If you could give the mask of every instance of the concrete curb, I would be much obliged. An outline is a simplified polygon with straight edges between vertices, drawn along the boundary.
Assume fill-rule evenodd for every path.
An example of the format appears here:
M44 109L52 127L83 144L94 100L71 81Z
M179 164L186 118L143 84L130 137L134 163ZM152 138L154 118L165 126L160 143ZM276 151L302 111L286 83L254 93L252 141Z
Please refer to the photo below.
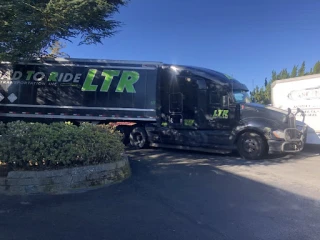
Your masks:
M113 183L120 182L131 176L131 171L129 162L127 156L123 156L122 160L115 162L97 165L69 168L58 170L32 171L12 171L8 173L7 177L0 177L0 194L11 195L22 195L39 194L43 193L48 194L62 194L79 192L83 192L100 187L108 185Z

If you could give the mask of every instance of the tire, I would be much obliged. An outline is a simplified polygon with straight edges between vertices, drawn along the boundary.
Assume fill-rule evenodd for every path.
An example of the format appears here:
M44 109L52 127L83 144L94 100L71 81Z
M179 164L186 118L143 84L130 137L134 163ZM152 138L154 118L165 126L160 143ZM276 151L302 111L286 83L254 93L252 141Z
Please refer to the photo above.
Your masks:
M148 139L147 134L143 127L135 127L131 132L129 137L130 141L130 145L135 148L141 149L147 147L148 145Z
M246 132L242 134L241 134L237 142L237 148L239 153L244 159L253 160L257 160L261 159L267 155L267 144L265 140L259 134L252 132Z

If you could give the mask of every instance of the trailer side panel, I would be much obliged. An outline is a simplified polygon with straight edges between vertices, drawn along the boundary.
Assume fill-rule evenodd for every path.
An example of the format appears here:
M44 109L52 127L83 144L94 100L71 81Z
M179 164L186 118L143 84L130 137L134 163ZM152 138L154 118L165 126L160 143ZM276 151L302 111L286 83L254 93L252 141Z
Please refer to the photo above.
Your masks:
M320 74L312 75L296 78L282 80L276 81L272 84L272 102L273 106L286 110L290 108L295 112L298 108L302 109L305 113L305 123L309 125L307 136L307 143L314 144L320 144L320 124L319 120L320 116ZM297 116L297 120L302 120L301 116Z
M155 117L157 69L156 65L131 64L102 62L60 63L51 62L47 63L32 62L34 63L18 64L13 66L9 63L0 65L0 117L15 118L19 119L30 118L45 119L104 120L130 120L153 121Z

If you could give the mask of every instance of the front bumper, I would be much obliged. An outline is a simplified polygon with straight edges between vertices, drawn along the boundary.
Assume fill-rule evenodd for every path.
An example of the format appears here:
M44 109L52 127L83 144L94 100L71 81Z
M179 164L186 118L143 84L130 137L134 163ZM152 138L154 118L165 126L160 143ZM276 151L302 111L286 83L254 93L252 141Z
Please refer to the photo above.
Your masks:
M269 149L269 153L290 153L299 152L303 150L306 138L307 130L307 126L305 125L300 132L298 129L292 128L285 129L284 134L285 132L285 139L281 140L274 140L272 139L268 140Z

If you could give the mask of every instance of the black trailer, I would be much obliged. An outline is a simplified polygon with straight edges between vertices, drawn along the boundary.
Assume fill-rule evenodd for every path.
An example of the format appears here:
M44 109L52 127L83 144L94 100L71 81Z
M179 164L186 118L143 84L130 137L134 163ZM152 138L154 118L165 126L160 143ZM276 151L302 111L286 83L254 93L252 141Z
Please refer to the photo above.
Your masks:
M229 152L236 148L243 157L251 159L261 158L268 152L296 152L302 150L306 131L306 125L301 129L296 129L295 116L291 111L287 112L257 104L250 103L247 87L229 76L213 70L198 67L173 65L154 62L120 61L74 59L44 59L14 64L8 63L0 63L0 117L2 121L23 120L48 122L59 121L71 121L76 123L87 121L98 123L113 123L126 135L132 145L142 148L148 144L155 147L164 147L215 152Z

